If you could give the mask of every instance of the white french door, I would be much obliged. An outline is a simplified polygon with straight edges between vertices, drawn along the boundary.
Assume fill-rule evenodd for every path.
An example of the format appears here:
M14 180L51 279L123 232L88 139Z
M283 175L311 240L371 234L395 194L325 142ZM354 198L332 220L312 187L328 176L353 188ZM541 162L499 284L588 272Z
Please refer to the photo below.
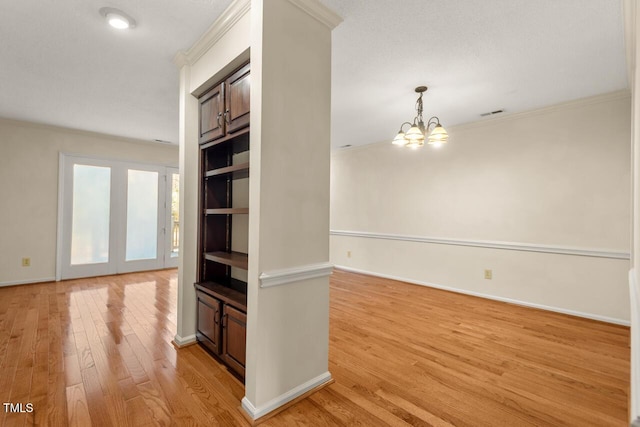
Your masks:
M61 177L59 232L58 279L64 279L95 276L172 267L177 265L177 244L167 238L169 224L173 225L176 221L170 218L172 205L170 197L176 197L169 179L176 179L177 169L162 166L87 158L63 154L60 161Z

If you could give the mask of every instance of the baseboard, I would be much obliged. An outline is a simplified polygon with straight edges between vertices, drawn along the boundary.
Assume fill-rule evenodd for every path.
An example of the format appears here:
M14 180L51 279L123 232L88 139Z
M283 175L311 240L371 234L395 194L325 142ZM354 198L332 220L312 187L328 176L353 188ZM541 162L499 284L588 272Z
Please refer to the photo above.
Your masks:
M172 340L173 345L177 348L183 348L190 345L195 344L197 341L196 336L195 334L184 337L182 337L176 334L173 341Z
M40 283L51 282L55 282L55 277L47 277L45 278L35 279L19 281L12 281L0 282L0 287L31 284Z
M255 407L246 396L242 399L241 406L242 410L248 415L253 422L259 422L261 418L282 407L297 398L301 397L307 393L313 392L325 385L333 381L330 373L328 371L286 392L262 405Z
M400 281L423 286L439 289L462 294L469 295L502 302L554 312L615 324L625 326L630 326L630 321L622 319L608 317L595 314L582 312L551 306L534 303L508 298L477 292L417 280L374 272L345 266L335 265L333 268L350 272L363 274Z

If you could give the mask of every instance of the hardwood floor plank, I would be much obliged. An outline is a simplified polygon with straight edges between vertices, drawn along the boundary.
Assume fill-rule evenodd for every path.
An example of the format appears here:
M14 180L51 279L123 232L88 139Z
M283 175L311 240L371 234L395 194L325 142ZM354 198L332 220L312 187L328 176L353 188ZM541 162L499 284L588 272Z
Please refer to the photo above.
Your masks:
M66 393L68 413L68 426L73 427L87 427L92 426L91 419L89 415L87 401L82 383L78 383L66 388Z
M82 383L82 377L81 372L80 365L78 361L77 354L65 357L64 362L65 384L68 387ZM82 391L84 392L84 388Z
M509 426L627 426L629 382L629 328L337 270L331 277L329 368L336 382L265 421L263 426ZM0 425L187 426L247 426L247 422L238 410L245 387L198 345L177 350L170 344L176 332L177 279L175 269L4 288L0 288L0 401L23 400L34 404L34 413L0 413Z

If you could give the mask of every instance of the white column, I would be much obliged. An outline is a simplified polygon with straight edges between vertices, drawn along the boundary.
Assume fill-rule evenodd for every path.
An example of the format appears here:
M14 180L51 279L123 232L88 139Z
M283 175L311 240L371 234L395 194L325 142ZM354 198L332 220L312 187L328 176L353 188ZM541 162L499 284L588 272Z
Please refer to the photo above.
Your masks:
M196 307L195 290L193 285L196 279L197 258L198 187L199 154L198 143L198 101L190 92L190 66L182 60L183 56L179 54L176 58L176 62L180 69L180 84L179 151L180 192L179 213L181 226L179 240L180 250L179 255L177 325L177 332L174 340L179 346L195 341L196 323Z
M246 386L243 407L254 420L331 379L328 369L329 293L329 203L331 72L331 31L341 20L317 0L253 0L251 4L252 33L251 46L251 127L250 220ZM260 276L270 278L268 288L261 284Z

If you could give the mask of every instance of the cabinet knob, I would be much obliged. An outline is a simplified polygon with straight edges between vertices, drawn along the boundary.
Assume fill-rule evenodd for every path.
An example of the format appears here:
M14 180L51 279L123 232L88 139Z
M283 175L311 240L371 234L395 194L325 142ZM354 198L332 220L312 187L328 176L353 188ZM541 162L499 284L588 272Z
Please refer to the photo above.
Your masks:
M217 117L217 121L218 127L222 127L222 123L221 119L223 114L221 112L219 113L218 113Z
M229 125L231 124L230 117L230 111L231 110L227 109L224 114L225 118L225 121L227 125Z

